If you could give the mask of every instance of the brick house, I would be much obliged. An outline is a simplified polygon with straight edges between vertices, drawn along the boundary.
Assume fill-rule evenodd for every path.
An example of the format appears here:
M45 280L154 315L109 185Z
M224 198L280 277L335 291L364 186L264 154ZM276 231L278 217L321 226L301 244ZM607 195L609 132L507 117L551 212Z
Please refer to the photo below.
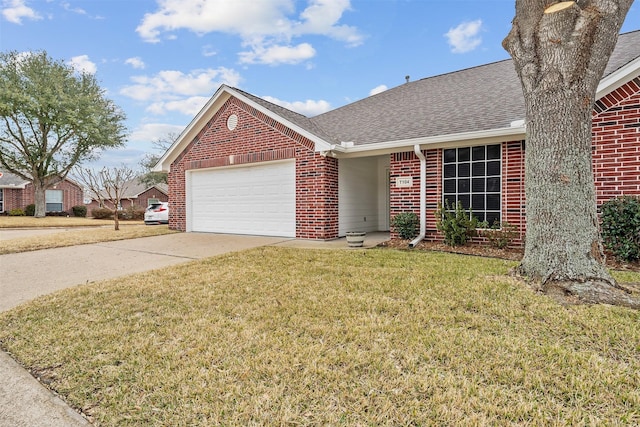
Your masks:
M28 205L35 203L35 192L32 184L27 180L5 171L0 171L0 214L5 214L14 209L20 209L24 210ZM83 206L83 192L81 187L76 183L68 179L66 179L46 191L45 197L46 207L46 212L66 212L72 215L72 206Z
M310 119L233 87L221 86L156 165L156 169L169 172L170 227L177 230L282 236L310 239L334 239L351 231L389 231L391 217L410 210L424 218L425 239L441 239L435 227L434 212L442 201L460 202L482 220L511 222L524 234L525 220L524 166L526 129L523 92L511 59L407 83ZM601 82L593 113L593 163L599 204L612 197L627 194L640 195L640 30L621 35Z
M168 185L162 183L151 186L138 182L137 179L127 185L126 193L123 196L121 202L121 208L124 209L131 208L143 210L147 208L151 203L160 202L167 202L169 198L168 195ZM99 201L93 198L87 206L88 215L91 216L91 212L95 209L101 207ZM114 206L109 202L105 202L111 210Z

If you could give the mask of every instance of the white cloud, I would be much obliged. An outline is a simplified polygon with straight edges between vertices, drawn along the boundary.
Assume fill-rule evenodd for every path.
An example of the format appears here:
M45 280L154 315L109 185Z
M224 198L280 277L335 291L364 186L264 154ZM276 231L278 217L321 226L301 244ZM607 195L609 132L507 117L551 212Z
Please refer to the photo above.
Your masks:
M330 110L331 110L331 105L326 101L322 100L316 101L312 100L289 102L280 100L276 98L268 96L262 96L263 99L272 103L304 115L310 117L321 114Z
M166 137L167 135L174 134L179 135L185 127L181 126L159 123L146 123L133 130L130 136L130 140L134 142L147 142L151 148L151 142Z
M120 94L138 101L150 102L147 111L156 114L164 114L169 111L176 111L191 116L195 115L220 85L225 84L232 86L237 86L241 79L239 74L231 69L221 67L214 69L194 70L187 74L180 71L170 70L162 71L153 76L143 75L130 78L134 84L124 87L120 90Z
M22 24L22 19L38 20L42 18L35 10L27 6L25 0L4 0L2 4L2 14L7 21L16 24Z
M382 84L370 90L369 95L372 96L378 94L387 90L388 88L386 85Z
M80 8L74 8L71 4L67 2L63 2L62 5L63 9L67 10L67 11L82 15L87 15L87 13L84 9Z
M259 45L254 47L252 51L243 52L239 52L240 62L250 64L258 63L271 65L280 64L296 64L314 57L316 52L314 48L309 43L303 43L296 46L280 46L276 45L267 47Z
M210 45L206 45L202 47L202 55L206 57L209 57L217 55L217 51Z
M170 112L178 112L190 116L195 116L202 108L210 98L205 96L194 96L183 99L172 101L159 101L153 103L146 108L146 111L153 114L160 115Z
M481 44L482 40L478 35L482 29L482 20L478 19L478 20L468 22L464 22L454 28L451 28L445 35L453 53L464 53L472 51Z
M135 69L143 69L145 68L145 64L140 57L133 57L125 60L125 64L130 65Z
M97 72L97 68L96 64L89 60L88 55L82 55L76 56L71 58L68 62L69 65L79 72L83 72L91 74L95 74Z
M291 42L293 38L308 35L321 35L345 42L349 46L356 46L362 43L363 37L355 27L338 24L344 12L350 10L350 0L308 0L307 7L296 16L296 0L264 0L252 2L250 7L246 7L246 3L239 1L217 0L161 0L157 11L145 15L136 31L147 42L158 42L163 38L176 37L171 33L180 30L188 30L200 35L213 32L220 32L240 36L242 46L250 46L254 51L240 53L241 61L274 64L280 59L285 63L298 63L316 54L314 48L306 42L293 47Z

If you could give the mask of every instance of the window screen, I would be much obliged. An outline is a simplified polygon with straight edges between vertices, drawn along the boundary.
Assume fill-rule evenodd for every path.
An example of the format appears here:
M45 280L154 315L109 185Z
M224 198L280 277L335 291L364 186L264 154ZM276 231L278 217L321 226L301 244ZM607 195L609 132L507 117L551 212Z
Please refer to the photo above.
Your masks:
M455 207L459 201L465 210L471 210L474 216L481 221L486 221L491 225L496 221L501 221L501 144L494 145L447 149L443 150L443 204L447 201L450 207Z

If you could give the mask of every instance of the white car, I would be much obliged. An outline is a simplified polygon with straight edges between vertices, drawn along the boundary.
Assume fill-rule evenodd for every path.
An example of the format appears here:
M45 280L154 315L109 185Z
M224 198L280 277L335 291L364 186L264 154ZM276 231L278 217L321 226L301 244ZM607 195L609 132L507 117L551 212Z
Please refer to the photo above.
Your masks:
M144 217L144 221L146 225L157 224L168 224L168 215L169 211L168 202L160 202L149 205L145 211Z

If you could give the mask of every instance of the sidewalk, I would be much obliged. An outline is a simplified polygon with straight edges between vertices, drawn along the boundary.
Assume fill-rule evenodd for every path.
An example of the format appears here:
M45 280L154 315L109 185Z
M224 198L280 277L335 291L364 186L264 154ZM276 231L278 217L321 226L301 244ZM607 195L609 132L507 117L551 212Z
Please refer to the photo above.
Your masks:
M294 239L197 233L179 233L167 235L13 254L0 255L0 267L3 271L3 278L0 284L0 313L40 296L73 286L154 269L250 248L269 245L305 249L349 249L345 238L327 241L298 240ZM0 352L0 427L84 427L92 425L78 413L69 407L63 400L41 384L7 354ZM389 233L370 233L365 240L363 248L371 248L389 239ZM25 289L24 283L32 285Z

